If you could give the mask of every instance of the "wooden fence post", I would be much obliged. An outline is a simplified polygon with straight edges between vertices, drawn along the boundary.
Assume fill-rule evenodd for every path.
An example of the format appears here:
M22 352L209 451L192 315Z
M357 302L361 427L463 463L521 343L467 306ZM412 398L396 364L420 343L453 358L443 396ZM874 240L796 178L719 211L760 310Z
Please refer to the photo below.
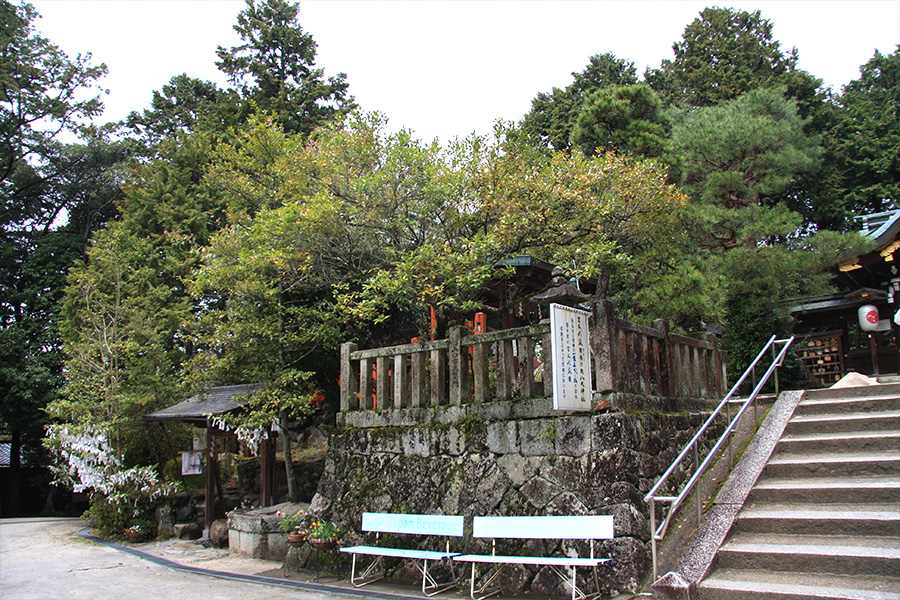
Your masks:
M359 387L359 374L353 367L350 360L350 354L358 349L357 343L344 343L341 345L340 390L340 412L346 412L352 410L356 410L360 408L358 395Z
M409 394L409 374L408 369L409 359L408 355L398 354L393 357L393 369L392 373L393 385L393 408L403 408L410 405Z
M660 371L659 394L664 397L671 398L675 396L674 382L672 376L673 359L672 354L672 348L669 337L670 335L670 327L668 321L664 319L658 319L653 321L654 328L661 332L660 350L659 354L660 366Z
M611 303L604 298L598 298L592 306L593 318L593 326L591 334L591 341L594 357L595 383L597 393L615 390L617 386L614 378L617 356L614 346L615 334L615 323Z
M416 352L411 357L411 378L410 407L417 407L425 405L426 363L426 352Z
M449 335L448 361L449 371L450 397L449 401L451 405L460 405L468 398L468 365L467 356L462 345L462 338L467 334L467 329L461 325L450 328Z

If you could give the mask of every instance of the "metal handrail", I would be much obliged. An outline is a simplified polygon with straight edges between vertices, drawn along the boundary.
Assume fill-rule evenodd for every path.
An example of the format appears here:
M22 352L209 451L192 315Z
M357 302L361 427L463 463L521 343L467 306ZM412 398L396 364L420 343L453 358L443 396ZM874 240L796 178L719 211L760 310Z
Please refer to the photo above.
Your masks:
M776 397L778 382L776 369L781 366L794 337L778 340L774 334L753 361L697 432L657 482L645 496L644 500L650 503L650 517L653 570L654 579L658 578L657 569L657 542L662 540L673 517L700 479L708 466L723 444L728 440L730 457L733 464L730 442L730 436L740 420L751 404L756 408L755 400L771 376L775 371ZM657 492L692 449L696 471L679 494L675 496L657 496ZM709 427L721 413L724 408L730 423L701 463L699 459L699 441ZM740 409L732 420L729 415L728 403L747 378L752 374L755 385L753 391L742 404ZM756 384L755 369L757 364L771 347L773 360L761 380ZM662 523L656 528L656 503L670 504L668 512ZM697 518L699 527L702 511L702 497L697 493ZM776 344L783 344L781 351L776 355ZM758 415L756 421L758 427Z

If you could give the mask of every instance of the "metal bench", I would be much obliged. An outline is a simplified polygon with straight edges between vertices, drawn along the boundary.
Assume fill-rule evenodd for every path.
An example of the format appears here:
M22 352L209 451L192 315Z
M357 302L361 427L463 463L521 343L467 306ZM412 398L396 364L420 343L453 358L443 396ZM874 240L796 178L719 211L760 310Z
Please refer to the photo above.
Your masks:
M352 553L351 583L356 587L367 585L384 577L384 571L382 561L384 557L407 559L413 560L416 567L422 574L422 593L429 597L455 586L456 582L455 572L451 582L437 582L428 571L428 561L442 561L458 555L460 553L450 552L450 537L463 537L464 517L459 516L398 514L390 513L362 513L362 531L376 532L376 545L381 533L443 536L447 539L444 551L420 550L363 545L341 548L341 552ZM356 571L357 555L364 555L377 557L357 576ZM382 574L376 574L380 568ZM451 562L451 573L454 568Z
M453 556L453 562L467 562L472 564L470 594L471 600L481 600L500 593L500 588L491 586L504 565L513 564L547 566L565 582L569 581L569 575L562 570L567 568L571 570L572 600L585 600L599 595L599 585L596 567L612 560L608 558L595 558L594 553L594 540L614 538L613 516L586 515L582 516L499 516L473 517L473 538L493 538L491 555L471 554ZM590 541L590 557L548 556L505 556L496 554L496 538L582 540ZM587 595L577 586L577 567L592 567L595 593ZM480 587L476 589L476 565L480 563L495 565L495 570Z

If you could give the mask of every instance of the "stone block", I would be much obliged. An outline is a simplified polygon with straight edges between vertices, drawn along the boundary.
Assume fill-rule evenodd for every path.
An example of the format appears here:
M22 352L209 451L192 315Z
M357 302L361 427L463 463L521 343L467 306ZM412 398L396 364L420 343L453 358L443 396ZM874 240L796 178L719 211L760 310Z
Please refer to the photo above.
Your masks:
M558 455L578 457L583 456L591 450L591 416L569 416L556 419L556 449Z
M401 448L402 454L406 456L432 457L435 453L434 448L433 430L428 427L410 427L402 430L400 434Z
M474 414L476 414L487 422L506 420L511 419L513 404L511 401L493 401L471 406Z
M500 455L515 454L520 451L518 440L518 427L516 421L500 421L489 423L486 428L486 442L488 451Z
M555 421L551 419L535 419L519 421L519 444L522 454L528 456L547 456L555 454L555 442L556 438Z
M536 419L554 416L552 399L546 398L533 398L515 401L512 405L512 412L511 417L517 419Z
M596 451L614 448L626 448L637 449L641 447L642 439L642 432L640 420L625 413L613 413L594 416L592 420L592 450Z
M517 489L530 479L539 471L540 459L535 457L526 457L519 454L505 454L497 457L496 462Z
M562 492L561 488L541 477L534 477L520 487L520 491L526 500L535 508L542 509Z
M441 406L432 408L432 422L442 425L451 425L459 422L470 414L470 406L459 406L451 405L449 406Z
M465 453L466 449L466 435L454 426L450 428L436 432L436 449L438 454L453 456L459 456Z

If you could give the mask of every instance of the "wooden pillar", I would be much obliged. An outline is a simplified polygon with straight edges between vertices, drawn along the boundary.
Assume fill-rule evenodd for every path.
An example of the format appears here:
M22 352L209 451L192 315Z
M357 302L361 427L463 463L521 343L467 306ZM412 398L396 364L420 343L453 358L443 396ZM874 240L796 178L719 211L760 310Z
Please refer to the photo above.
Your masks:
M497 384L497 397L501 400L510 400L513 396L513 387L514 357L513 353L512 340L499 340L497 343L497 372L496 376Z
M212 433L212 428L208 418L207 420L206 460L205 477L205 495L204 536L208 537L210 529L215 517L215 464L216 460L215 443Z
M260 506L270 506L274 504L275 486L275 454L272 442L268 437L264 437L260 442L259 453L260 477L259 481L260 491Z
M474 401L477 403L488 401L491 397L488 360L490 344L473 344L472 360L473 370L473 379Z
M611 302L603 298L598 298L592 307L593 317L593 328L591 338L591 342L594 358L596 391L601 392L613 391L617 388L615 378L617 354L614 346L615 338L615 325Z
M345 412L353 410L358 410L360 407L360 399L358 395L359 389L359 374L350 361L350 354L358 349L357 345L353 343L342 343L341 348L340 397L340 411Z
M393 385L393 408L401 408L409 406L409 375L407 366L409 362L408 356L404 354L396 354L393 358L393 369L392 373Z
M431 351L430 365L431 391L430 397L432 406L437 406L445 404L446 400L446 390L447 382L446 365L447 361L446 356L446 351L440 349L436 349Z
M534 349L533 342L531 337L517 338L516 342L518 353L518 365L517 386L519 393L522 398L530 398L534 397Z
M462 338L468 333L464 326L453 326L449 332L449 339L448 358L450 393L449 404L454 405L459 405L468 400L468 357L462 345Z
M661 332L660 350L659 354L660 374L660 395L669 398L674 397L674 382L671 375L673 362L670 340L670 327L668 321L664 319L658 319L653 321L654 328Z
M552 332L543 333L542 342L542 364L543 396L548 397L553 395L553 367L552 344ZM546 319L541 322L549 324L549 319Z
M419 407L425 405L426 363L426 352L417 352L411 355L410 361L411 365L410 388L410 407Z
M372 364L371 359L365 358L360 360L359 383L359 405L360 409L367 410L373 408L373 401L372 397L373 391Z
M379 355L376 359L375 388L375 410L382 410L386 408L387 402L390 392L390 379L388 375L389 371L388 363L388 357Z

